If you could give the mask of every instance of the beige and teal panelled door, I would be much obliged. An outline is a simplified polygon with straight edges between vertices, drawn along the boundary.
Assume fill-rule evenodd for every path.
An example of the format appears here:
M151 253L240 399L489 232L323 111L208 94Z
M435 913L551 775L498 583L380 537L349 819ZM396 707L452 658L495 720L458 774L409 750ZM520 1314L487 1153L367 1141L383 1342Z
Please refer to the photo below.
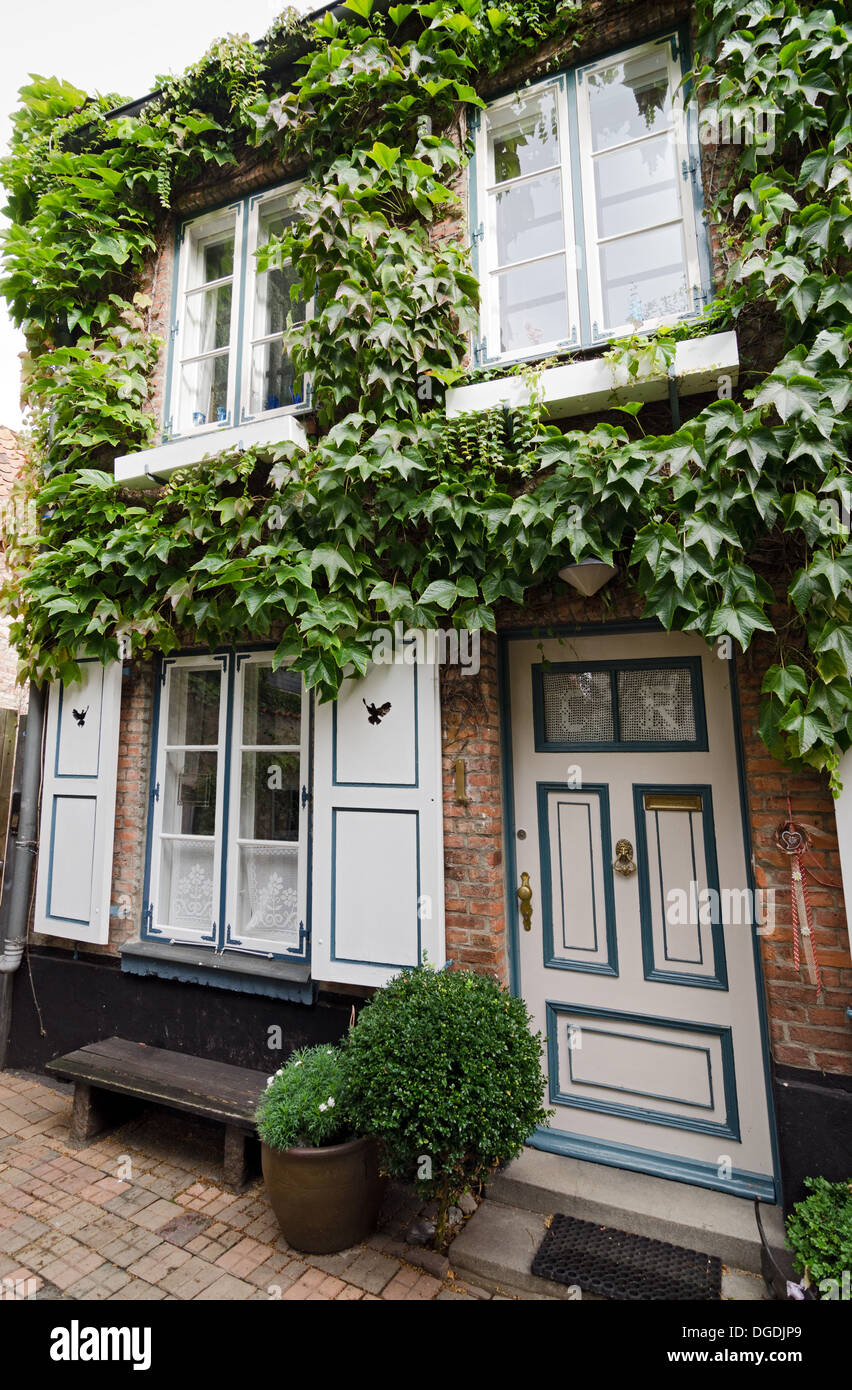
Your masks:
M742 816L730 663L691 635L642 632L507 641L513 809L511 870L514 874L516 983L545 1039L551 1125L531 1142L557 1152L773 1201L776 1191L755 941L763 911L752 895Z

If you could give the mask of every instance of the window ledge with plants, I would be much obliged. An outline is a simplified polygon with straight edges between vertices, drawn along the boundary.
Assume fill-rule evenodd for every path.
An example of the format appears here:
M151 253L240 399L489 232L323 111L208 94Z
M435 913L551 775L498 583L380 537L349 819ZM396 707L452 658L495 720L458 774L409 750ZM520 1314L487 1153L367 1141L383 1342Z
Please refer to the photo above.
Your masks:
M448 416L503 407L515 409L538 401L547 418L558 419L604 410L613 403L644 402L666 399L672 382L679 396L718 392L728 396L738 380L739 360L736 333L729 331L663 345L661 338L635 351L545 368L536 378L531 371L448 389L445 404Z

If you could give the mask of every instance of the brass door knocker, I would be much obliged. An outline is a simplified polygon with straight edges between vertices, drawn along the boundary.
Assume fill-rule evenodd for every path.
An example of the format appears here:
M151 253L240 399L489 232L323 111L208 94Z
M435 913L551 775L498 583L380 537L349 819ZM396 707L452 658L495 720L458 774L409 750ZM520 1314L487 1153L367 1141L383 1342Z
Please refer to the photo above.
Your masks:
M531 930L532 906L532 890L530 886L529 875L526 871L521 873L521 883L516 893L520 903L520 910L523 923L523 928L526 932Z
M632 845L627 839L621 839L616 844L616 856L613 867L616 872L623 876L628 876L635 872L637 867L634 861L634 850Z

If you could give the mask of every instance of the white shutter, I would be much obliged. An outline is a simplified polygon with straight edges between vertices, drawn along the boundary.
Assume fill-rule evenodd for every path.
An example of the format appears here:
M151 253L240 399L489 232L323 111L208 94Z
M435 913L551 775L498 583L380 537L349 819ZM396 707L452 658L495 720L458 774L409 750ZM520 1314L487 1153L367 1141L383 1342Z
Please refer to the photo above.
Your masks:
M405 966L416 966L426 952L429 962L439 967L445 963L440 725L437 665L424 663L372 665L363 679L346 680L336 703L317 706L315 725L312 890L312 976L322 982L381 985Z
M35 932L102 945L108 941L112 869L122 667L120 661L105 667L96 658L79 660L83 679L72 684L54 683L49 689L34 926Z

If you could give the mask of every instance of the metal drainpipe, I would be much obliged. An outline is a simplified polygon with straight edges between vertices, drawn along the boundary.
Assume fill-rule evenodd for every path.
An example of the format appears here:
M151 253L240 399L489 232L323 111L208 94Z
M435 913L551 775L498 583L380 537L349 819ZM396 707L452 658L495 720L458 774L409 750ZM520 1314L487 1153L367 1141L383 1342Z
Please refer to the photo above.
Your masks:
M0 910L0 1071L4 1067L11 1026L13 976L20 965L26 940L32 881L36 857L43 725L44 719L44 698L42 689L31 684L20 788L20 804L17 836L11 846L8 869L11 875L4 896L4 909L8 893L8 912Z

